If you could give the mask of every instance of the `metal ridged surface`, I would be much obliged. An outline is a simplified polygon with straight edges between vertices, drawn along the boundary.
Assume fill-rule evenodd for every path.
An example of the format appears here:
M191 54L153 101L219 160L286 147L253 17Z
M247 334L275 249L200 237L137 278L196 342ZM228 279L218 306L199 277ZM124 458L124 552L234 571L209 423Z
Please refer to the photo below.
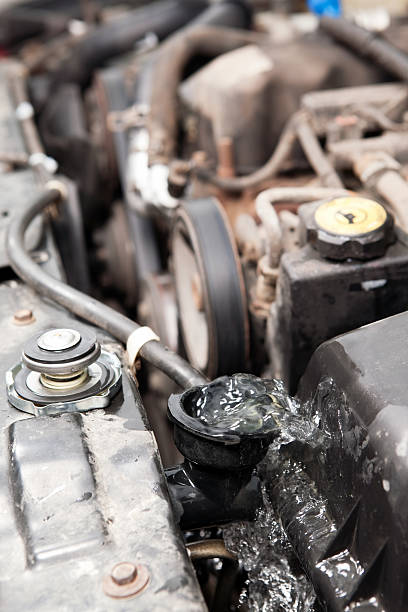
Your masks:
M109 408L79 415L32 418L8 405L4 386L0 399L0 426L2 430L0 441L0 609L12 611L27 609L31 611L80 610L98 611L117 610L204 610L205 606L170 505L166 484L153 435L147 430L144 412L137 389L123 372L123 391L116 396ZM52 326L77 326L77 322L63 311L43 302L28 289L16 283L0 285L0 336L8 340L0 345L0 376L19 359L22 346L33 335ZM103 593L103 579L115 564L123 560L146 566L150 576L149 585L135 598L118 602ZM26 306L32 308L36 322L22 327L13 325L13 312ZM109 338L98 333L98 340L112 348Z

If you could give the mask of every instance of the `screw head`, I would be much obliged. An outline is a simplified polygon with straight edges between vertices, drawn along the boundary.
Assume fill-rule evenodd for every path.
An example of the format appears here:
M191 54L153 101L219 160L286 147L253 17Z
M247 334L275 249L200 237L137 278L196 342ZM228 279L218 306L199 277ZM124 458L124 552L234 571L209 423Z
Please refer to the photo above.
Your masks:
M14 324L19 325L27 325L35 321L32 310L28 309L19 309L21 310L17 310L14 314L13 320Z
M59 329L49 330L40 336L37 341L37 346L41 349L49 351L57 351L66 350L75 346L80 342L81 336L78 331L70 329L61 328Z
M111 573L112 580L119 585L123 585L128 584L134 580L137 575L137 570L136 566L132 563L128 562L122 562L117 564L112 568Z

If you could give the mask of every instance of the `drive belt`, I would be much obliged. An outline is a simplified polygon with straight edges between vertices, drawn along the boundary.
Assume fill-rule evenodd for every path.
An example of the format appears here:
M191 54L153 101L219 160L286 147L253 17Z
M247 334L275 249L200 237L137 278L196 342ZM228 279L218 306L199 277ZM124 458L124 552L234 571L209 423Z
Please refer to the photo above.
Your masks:
M211 378L221 375L242 371L246 369L249 340L247 311L244 284L239 260L234 240L225 212L215 198L205 198L184 202L178 210L172 238L173 256L173 263L182 334L187 354L192 364L203 371ZM191 294L194 290L200 294L195 296L195 305L205 319L207 338L197 332L203 323L191 307ZM208 347L205 356L202 349L203 345ZM194 274L200 276L198 281L194 279ZM180 245L177 241L184 241L184 246Z

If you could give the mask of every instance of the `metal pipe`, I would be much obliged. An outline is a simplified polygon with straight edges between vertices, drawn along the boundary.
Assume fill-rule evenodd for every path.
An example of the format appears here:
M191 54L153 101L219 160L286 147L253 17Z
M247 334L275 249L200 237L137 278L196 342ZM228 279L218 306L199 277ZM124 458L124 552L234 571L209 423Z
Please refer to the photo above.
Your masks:
M282 247L282 232L278 216L273 205L279 202L290 202L303 203L316 201L324 199L350 195L350 192L341 187L340 188L328 187L317 187L305 186L303 187L281 187L268 189L261 192L256 199L256 211L266 231L267 237L266 253L268 264L271 268L277 267Z
M302 146L304 152L310 164L321 180L324 186L334 188L342 188L343 184L341 180L321 147L317 137L308 121L304 120L305 121L299 121L297 127L297 135Z
M274 208L271 204L268 198L263 195L267 192L261 192L256 199L255 205L257 214L261 221L266 233L266 255L268 266L275 269L278 265L282 248L282 232L278 216Z
M376 181L376 190L388 203L398 222L403 229L408 233L408 183L396 170L388 170L381 174Z
M32 220L48 206L61 200L65 189L63 182L60 188L50 188L39 197L21 214L16 214L10 224L7 239L7 252L10 264L13 269L20 278L40 294L60 304L81 318L103 329L121 341L126 344L129 337L140 325L106 305L87 295L50 276L35 263L25 249L25 233ZM156 366L183 388L204 384L208 381L182 358L157 341L149 341L140 349L140 355L147 361Z
M310 163L323 182L329 187L343 187L342 182L320 146L318 140L309 123L308 114L301 110L293 115L284 128L278 143L272 155L265 165L253 173L246 176L231 178L222 178L202 167L193 168L193 172L201 180L212 184L227 191L240 192L246 189L254 188L279 173L290 154L298 138Z
M376 154L380 152L387 154L401 162L408 162L408 140L406 132L396 133L398 132L387 132L378 137L359 139L349 139L328 144L328 149L336 167L344 169L351 169L354 163L365 154Z
M23 65L16 63L9 71L9 76L11 88L16 108L16 112L20 122L29 154L44 153L44 151L34 123L34 112L29 101L26 84L27 71ZM23 117L21 111L19 114L19 107L21 110L21 105L27 105L27 114Z
M192 169L193 172L201 181L210 183L221 189L233 192L240 192L246 189L254 188L265 181L278 174L284 164L287 160L297 139L297 123L303 114L299 112L293 115L286 125L281 135L278 143L273 153L265 165L254 172L246 176L231 178L222 178L201 166L197 166Z
M381 152L361 156L354 164L353 168L354 172L365 186L371 189L373 189L388 203L397 223L406 231L408 231L408 183L400 174L401 166L397 161L385 153Z
M258 195L268 200L271 205L281 202L289 202L304 203L316 201L324 199L350 195L352 192L343 188L306 186L296 187L281 187L271 188L263 191Z
M192 560L220 558L236 561L237 559L236 555L226 549L224 541L221 539L210 539L186 544L186 547Z

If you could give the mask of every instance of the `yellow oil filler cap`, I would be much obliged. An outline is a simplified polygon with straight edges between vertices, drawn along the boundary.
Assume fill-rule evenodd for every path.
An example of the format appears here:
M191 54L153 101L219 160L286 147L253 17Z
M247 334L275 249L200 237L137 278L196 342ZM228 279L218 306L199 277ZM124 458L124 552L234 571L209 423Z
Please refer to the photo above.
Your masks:
M306 223L308 239L323 257L336 260L355 259L365 260L383 256L387 248L395 239L393 228L394 224L391 216L382 205L373 200L355 195L351 195L313 204L314 215L308 214Z
M345 236L354 236L367 234L375 231L381 228L387 222L387 213L384 207L380 204L373 200L355 196L348 196L335 199L324 203L319 206L315 213L315 220L317 225L322 229L330 233Z

